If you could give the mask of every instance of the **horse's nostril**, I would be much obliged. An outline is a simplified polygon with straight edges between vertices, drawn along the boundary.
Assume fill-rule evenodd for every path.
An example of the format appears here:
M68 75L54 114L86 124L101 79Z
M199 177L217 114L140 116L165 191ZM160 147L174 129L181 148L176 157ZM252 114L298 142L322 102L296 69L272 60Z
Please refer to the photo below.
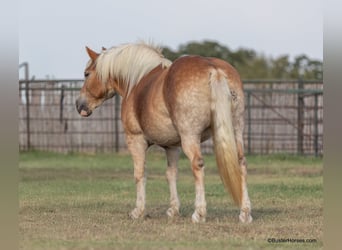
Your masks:
M81 102L78 98L76 101L76 108L79 113L81 112L83 104L82 106L81 103Z
M76 108L79 113L81 113L82 110L85 109L86 106L84 100L83 100L80 98L76 100Z
M78 112L81 116L86 117L90 115L92 113L88 106L86 101L82 98L78 98L76 101L76 108Z

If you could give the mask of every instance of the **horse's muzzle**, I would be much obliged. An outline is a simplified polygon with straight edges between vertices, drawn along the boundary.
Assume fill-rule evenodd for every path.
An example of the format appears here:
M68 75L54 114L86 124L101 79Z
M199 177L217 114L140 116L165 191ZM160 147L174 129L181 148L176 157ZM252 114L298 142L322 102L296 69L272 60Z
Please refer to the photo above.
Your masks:
M80 97L76 100L76 108L78 112L81 116L86 117L90 116L92 113L92 112L89 108L87 102L84 98Z

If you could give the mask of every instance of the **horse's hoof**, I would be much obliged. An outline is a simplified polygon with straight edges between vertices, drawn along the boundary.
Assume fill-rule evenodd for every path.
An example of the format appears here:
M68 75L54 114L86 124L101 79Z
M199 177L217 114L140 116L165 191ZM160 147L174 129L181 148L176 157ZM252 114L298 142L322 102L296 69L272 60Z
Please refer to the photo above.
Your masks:
M196 211L192 214L192 222L195 223L202 223L206 222L206 220L205 216L201 215Z
M144 213L144 211L140 209L136 208L132 210L132 211L129 215L130 218L136 220L134 219L138 219L142 217L143 217Z
M167 216L170 218L172 218L176 216L179 216L179 209L175 207L170 207L166 212Z
M240 222L245 223L250 223L254 220L253 219L251 215L250 212L245 211L241 211L239 217Z

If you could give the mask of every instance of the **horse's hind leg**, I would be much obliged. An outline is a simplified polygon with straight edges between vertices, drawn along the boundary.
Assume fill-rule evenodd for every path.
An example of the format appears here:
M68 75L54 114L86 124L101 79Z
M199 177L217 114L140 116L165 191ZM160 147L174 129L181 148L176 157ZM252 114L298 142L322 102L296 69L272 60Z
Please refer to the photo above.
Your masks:
M167 167L166 175L169 186L170 192L170 207L166 212L169 217L173 217L180 214L179 213L180 202L179 200L177 190L177 179L178 171L177 167L179 156L179 149L177 148L167 148L166 150L167 162L168 166Z
M134 176L136 184L136 190L137 194L136 201L136 208L131 211L130 216L132 219L136 219L144 215L145 205L145 185L146 181L145 176L145 157L148 146L146 142L143 137L138 135L139 136L127 136L126 139L128 148L132 156L134 165Z
M182 147L184 152L191 162L192 171L195 179L195 190L196 194L195 205L195 210L192 216L192 220L194 223L201 222L205 222L206 216L206 202L205 198L204 179L204 163L202 155L200 149L200 140L196 138L182 137Z
M246 159L244 155L243 138L243 132L244 122L243 109L239 109L239 106L236 110L235 115L233 118L234 122L233 122L237 148L238 154L239 164L241 168L242 172L242 203L240 209L240 211L239 220L244 223L248 223L252 222L251 209L251 204L248 193L247 188L247 163Z
M252 222L251 209L251 203L248 195L247 186L247 165L246 160L244 156L239 154L239 160L240 166L242 170L242 196L242 202L240 210L239 220L244 223L248 223Z

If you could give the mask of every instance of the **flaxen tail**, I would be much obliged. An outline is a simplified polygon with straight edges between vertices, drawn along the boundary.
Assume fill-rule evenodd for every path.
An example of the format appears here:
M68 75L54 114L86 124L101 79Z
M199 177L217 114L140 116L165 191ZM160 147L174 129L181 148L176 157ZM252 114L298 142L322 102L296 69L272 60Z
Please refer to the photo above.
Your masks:
M212 131L214 143L214 146L219 173L222 181L226 189L230 192L235 203L240 206L242 199L242 188L241 169L239 165L237 150L232 121L232 108L231 99L232 99L226 76L222 70L213 70L210 77L211 95L211 115Z

